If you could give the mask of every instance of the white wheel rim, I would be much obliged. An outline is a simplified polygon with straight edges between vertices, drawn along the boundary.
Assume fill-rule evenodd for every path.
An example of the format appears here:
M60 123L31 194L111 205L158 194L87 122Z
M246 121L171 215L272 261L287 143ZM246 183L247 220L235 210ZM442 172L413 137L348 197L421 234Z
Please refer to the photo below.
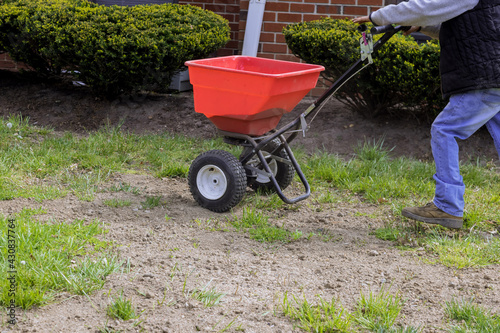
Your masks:
M226 192L228 185L227 179L224 173L220 168L215 165L206 165L200 169L197 175L197 186L199 191L201 195L207 199L212 200L216 200L222 197Z
M271 180L269 177L259 173L257 175L256 181L259 183L264 184L270 182ZM276 176L278 168L278 167L277 163L275 159L272 159L268 164L273 175L274 176ZM258 165L260 162L260 158L256 157L251 160L249 164ZM265 159L267 159L267 158L272 155L268 152L262 151L262 153Z

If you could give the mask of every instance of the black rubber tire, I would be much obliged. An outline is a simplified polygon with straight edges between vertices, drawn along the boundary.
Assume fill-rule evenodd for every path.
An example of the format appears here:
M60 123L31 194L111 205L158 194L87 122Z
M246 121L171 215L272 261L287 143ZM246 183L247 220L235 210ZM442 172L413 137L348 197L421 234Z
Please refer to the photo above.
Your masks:
M273 159L269 164L276 180L282 191L286 189L292 182L295 174L295 170L293 166ZM260 177L252 178L249 182L249 187L256 191L260 191L264 193L275 193L276 189L270 178L261 175ZM262 148L261 150L265 158L278 147L281 143L279 139L275 139ZM282 149L273 154L284 159L291 160L283 147ZM260 164L260 159L256 156L246 164L256 166ZM262 164L258 169L263 170Z
M199 205L214 212L224 212L228 211L239 203L242 199L246 191L247 183L247 179L245 171L241 163L235 156L228 152L221 150L212 150L200 154L192 163L188 175L188 182L191 193Z

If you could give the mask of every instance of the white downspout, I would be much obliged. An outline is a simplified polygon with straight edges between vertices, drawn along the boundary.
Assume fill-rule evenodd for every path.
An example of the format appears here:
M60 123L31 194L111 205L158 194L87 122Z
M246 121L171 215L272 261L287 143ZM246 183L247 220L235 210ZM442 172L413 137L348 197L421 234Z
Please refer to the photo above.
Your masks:
M266 0L250 0L249 7L246 24L244 39L243 44L242 55L255 57L257 54L262 24Z

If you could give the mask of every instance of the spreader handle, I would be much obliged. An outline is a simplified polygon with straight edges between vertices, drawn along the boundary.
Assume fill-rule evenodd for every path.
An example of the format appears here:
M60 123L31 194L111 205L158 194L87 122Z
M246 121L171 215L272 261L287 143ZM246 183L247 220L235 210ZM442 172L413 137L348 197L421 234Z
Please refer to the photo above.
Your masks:
M372 35L385 33L390 32L406 31L410 29L412 27L406 26L397 26L395 27L391 24L383 26L376 26L372 27L370 31Z

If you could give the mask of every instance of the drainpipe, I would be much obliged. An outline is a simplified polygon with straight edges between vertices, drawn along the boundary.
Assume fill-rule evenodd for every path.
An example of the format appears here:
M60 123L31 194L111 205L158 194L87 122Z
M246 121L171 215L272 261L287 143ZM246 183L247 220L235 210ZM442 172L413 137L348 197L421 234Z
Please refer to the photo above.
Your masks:
M247 14L247 18L244 39L243 44L242 55L255 57L257 54L261 30L266 0L250 0L248 13Z

